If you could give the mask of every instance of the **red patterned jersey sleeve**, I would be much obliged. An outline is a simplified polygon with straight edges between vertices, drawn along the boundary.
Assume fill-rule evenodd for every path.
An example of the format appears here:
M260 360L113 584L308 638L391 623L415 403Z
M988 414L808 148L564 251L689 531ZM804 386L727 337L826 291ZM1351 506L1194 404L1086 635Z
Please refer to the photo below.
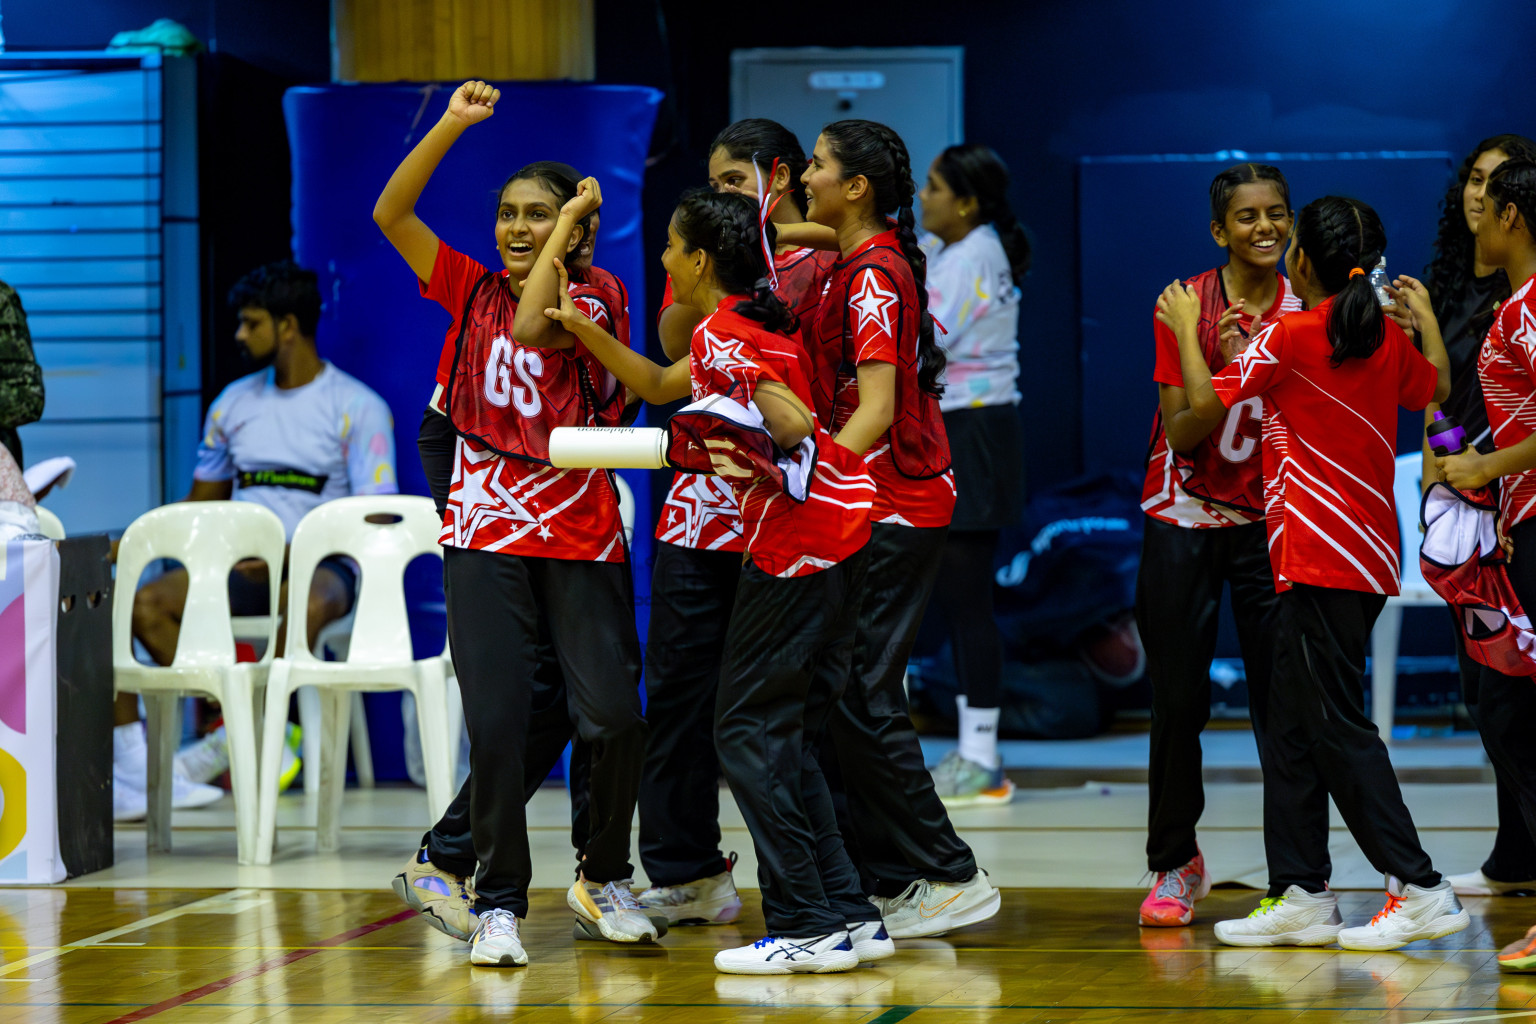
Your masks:
M421 296L438 303L452 315L453 319L446 335L437 370L436 379L439 384L447 386L454 357L454 345L459 333L460 321L476 282L487 273L487 268L476 260L454 249L439 238L439 245L429 282L417 280Z
M1183 380L1177 339L1171 329L1154 315L1154 323L1155 361L1153 379L1158 384L1183 387Z
M1398 401L1401 406L1414 411L1421 410L1434 400L1435 391L1438 385L1438 371L1415 347L1397 324L1387 320L1387 343L1395 346L1400 351L1398 390Z
M726 395L744 403L750 400L765 373L761 357L751 339L744 339L731 329L731 317L711 317L700 323L691 354L693 369L703 376L702 386L708 393ZM702 385L695 383L695 391Z
M1228 408L1245 399L1261 396L1286 377L1290 368L1290 357L1288 332L1283 322L1276 322L1257 335L1241 356L1212 378L1212 384L1219 399Z

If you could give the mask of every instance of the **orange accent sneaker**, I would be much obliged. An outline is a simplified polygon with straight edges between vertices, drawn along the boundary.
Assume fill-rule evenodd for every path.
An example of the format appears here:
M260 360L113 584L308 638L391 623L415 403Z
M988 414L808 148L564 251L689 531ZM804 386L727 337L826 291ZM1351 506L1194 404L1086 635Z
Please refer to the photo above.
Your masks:
M1154 886L1141 905L1139 922L1142 926L1159 927L1176 927L1189 925L1192 921L1194 904L1209 894L1211 882L1206 872L1203 855L1198 853L1193 860L1172 871L1158 872Z
M1502 971L1522 973L1529 972L1536 972L1536 925L1527 931L1522 939L1508 945L1497 955L1498 965Z

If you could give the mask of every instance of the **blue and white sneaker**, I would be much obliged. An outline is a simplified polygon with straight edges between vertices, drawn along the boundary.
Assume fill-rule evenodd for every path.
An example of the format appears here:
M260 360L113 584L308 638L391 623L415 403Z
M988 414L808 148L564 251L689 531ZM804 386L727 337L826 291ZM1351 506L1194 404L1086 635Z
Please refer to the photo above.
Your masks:
M527 965L528 958L520 940L518 919L511 911L495 907L478 915L478 926L470 940L470 958L472 965L506 967Z
M567 903L581 920L595 927L604 940L625 943L647 943L658 939L658 928L645 913L632 891L633 879L627 879L598 884L579 877L567 892Z
M868 922L861 922L849 925L848 932L853 949L860 963L865 963L880 960L894 955L895 946L882 920Z
M720 951L714 958L715 968L723 974L778 975L805 973L833 973L847 971L857 967L860 961L847 931L839 931L829 934L805 938L767 936L748 946Z

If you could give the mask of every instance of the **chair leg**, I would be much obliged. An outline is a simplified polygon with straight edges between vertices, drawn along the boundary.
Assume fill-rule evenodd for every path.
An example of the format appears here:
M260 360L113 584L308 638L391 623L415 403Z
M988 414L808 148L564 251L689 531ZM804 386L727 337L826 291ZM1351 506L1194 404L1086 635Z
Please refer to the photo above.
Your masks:
M417 712L429 804L429 821L434 819L444 811L453 798L454 756L458 747L456 735L449 735L449 709L443 667L441 660L428 659L418 663Z
M1390 745L1395 708L1396 666L1402 617L1402 607L1389 602L1378 617L1372 632L1372 718L1383 741Z
M168 852L172 849L171 818L174 782L174 758L181 734L180 695L167 692L149 692L143 694L146 711L147 767L147 845L150 852Z
M325 686L321 690L323 733L321 737L319 805L317 811L317 849L322 854L335 852L339 849L340 809L345 782L350 722L350 691Z
M235 805L237 842L237 863L244 865L255 864L257 842L259 801L256 726L256 697L249 677L242 678L237 667L226 684L222 705L230 756L230 775Z
M372 789L375 785L374 767L371 755L371 742L362 692L353 691L350 700L350 743L353 763L359 788Z
M260 773L257 787L259 807L255 862L260 865L270 865L274 853L277 806L283 753L286 745L287 711L290 693L290 666L285 660L275 660L270 667L267 686L260 759Z
M303 781L305 794L313 797L320 792L321 741L324 733L322 721L322 704L319 688L311 685L297 687L297 702L300 728L302 733L300 757L304 764Z

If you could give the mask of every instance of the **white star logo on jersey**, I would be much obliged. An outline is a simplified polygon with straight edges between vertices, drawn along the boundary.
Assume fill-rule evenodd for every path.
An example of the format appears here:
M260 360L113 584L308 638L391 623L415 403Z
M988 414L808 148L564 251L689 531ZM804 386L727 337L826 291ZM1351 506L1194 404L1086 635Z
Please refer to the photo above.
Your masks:
M874 321L886 335L894 335L895 331L891 319L891 310L899 301L899 295L894 291L883 290L878 282L879 275L872 270L866 270L862 276L858 293L851 298L850 305L857 313L858 318L855 334L862 334L867 324Z
M1253 339L1246 350L1237 357L1236 364L1239 368L1239 375L1243 385L1247 385L1249 376L1258 365L1278 365L1278 359L1267 350L1267 343L1278 324L1278 322L1267 327Z
M735 369L752 369L755 364L743 351L743 343L736 339L723 340L705 328L703 334L706 350L702 363L706 369L716 369L728 372Z
M1520 345L1529 352L1536 352L1536 311L1529 305L1522 303L1519 308L1519 322L1510 339L1511 345Z

